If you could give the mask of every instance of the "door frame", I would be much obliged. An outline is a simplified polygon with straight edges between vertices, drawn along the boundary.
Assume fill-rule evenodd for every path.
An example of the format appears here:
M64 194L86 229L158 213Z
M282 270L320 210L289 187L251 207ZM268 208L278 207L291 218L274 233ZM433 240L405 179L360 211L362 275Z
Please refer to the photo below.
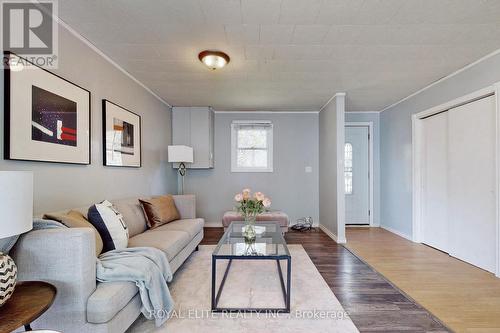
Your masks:
M412 115L412 167L413 171L412 178L412 241L418 243L422 243L421 227L423 212L423 197L425 194L423 187L423 172L422 168L423 158L425 151L423 127L423 119L459 106L470 103L483 98L491 96L495 96L496 102L496 108L495 112L496 120L496 146L495 150L496 154L495 158L496 170L496 266L495 275L500 278L500 82L490 86L423 111Z
M373 150L374 152L373 143L373 121L365 122L361 122L353 121L351 122L345 122L345 127L368 127L368 132L369 136L368 143L368 151L369 157L368 155L369 165L369 226L372 227L374 226L374 187L373 189L374 183L374 164L373 159L374 161ZM346 216L346 225L349 223ZM356 225L350 225L351 227ZM345 180L343 176L344 182ZM344 142L345 145L345 139Z

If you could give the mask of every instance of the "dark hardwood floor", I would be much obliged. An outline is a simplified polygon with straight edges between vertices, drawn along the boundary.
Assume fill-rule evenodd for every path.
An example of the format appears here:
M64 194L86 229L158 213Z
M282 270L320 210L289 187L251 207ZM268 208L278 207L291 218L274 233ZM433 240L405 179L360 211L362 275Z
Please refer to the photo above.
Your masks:
M345 309L360 332L382 332L386 333L407 332L415 333L432 332L451 332L429 313L404 295L381 276L344 247L339 245L319 229L308 232L288 232L285 237L288 244L301 244L304 248L320 273ZM205 236L201 244L217 244L223 233L223 228L204 228Z

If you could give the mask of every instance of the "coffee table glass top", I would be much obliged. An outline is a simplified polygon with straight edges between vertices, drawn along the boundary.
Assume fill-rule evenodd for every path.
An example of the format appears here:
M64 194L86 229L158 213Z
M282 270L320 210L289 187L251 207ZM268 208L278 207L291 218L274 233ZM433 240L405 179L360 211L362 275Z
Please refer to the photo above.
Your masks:
M212 255L218 257L232 258L239 257L257 257L283 259L283 258L291 257L279 225L274 222L259 223L255 225L256 237L255 241L250 243L246 243L242 233L245 227L245 222L232 222L220 240Z

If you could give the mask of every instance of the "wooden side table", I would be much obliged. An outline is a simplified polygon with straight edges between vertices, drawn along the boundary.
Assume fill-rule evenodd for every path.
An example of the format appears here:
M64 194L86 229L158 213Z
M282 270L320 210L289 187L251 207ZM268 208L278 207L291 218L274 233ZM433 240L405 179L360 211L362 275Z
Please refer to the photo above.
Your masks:
M23 281L17 283L15 290L12 296L0 309L0 333L8 333L24 325L26 331L31 331L30 324L50 308L56 296L57 292L56 287L46 282L38 281Z

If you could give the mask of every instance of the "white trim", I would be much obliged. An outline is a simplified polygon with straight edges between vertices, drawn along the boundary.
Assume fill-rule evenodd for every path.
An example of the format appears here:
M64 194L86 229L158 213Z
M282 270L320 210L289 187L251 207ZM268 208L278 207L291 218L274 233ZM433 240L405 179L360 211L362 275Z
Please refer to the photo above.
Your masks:
M412 242L421 243L421 234L420 227L422 216L422 204L421 200L422 194L421 188L422 184L422 178L421 163L420 159L423 155L423 124L416 115L412 115L412 192Z
M368 127L369 139L369 200L369 208L370 212L369 217L369 226L374 227L374 183L374 160L373 127L373 121L367 122L345 122L345 127ZM353 223L355 222L348 222L346 217L346 224Z
M461 105L469 103L475 100L480 99L487 96L495 93L495 89L494 86L489 86L466 95L447 102L442 104L420 112L413 116L419 119L431 116L438 113L457 107Z
M384 229L396 235L406 239L410 241L412 241L412 237L408 235L390 227L381 225L380 228Z
M204 227L211 228L215 228L219 227L219 228L223 227L223 226L222 222L218 221L219 222L206 222L204 223Z
M496 265L495 275L500 278L500 81L492 86L487 87L432 108L412 115L412 159L413 169L412 192L413 196L412 203L413 207L412 226L412 241L420 243L421 241L422 203L422 197L423 193L422 184L422 172L421 159L424 154L423 135L424 137L422 119L467 103L495 94L496 98L496 155L495 157L496 165Z
M344 238L340 240L338 239L337 235L332 232L325 226L321 224L318 224L319 228L332 239L337 243L340 244L344 244L346 243L346 239Z
M229 114L317 114L321 111L281 111L277 110L273 111L234 111L216 110L218 111L214 111L214 113Z
M495 273L496 277L500 277L500 82L497 82L494 86L495 91L496 105L496 235L497 239L496 246L496 268Z
M272 125L272 122L269 120L234 120L233 119L232 124L267 124Z
M339 180L344 179L344 163L345 155L344 151L345 143L345 107L346 93L337 93L335 96L336 117L337 135L336 139L337 145L336 149L337 155L337 168L336 166L337 174L337 183L336 181L337 189L337 235L339 242L346 243L345 228L345 183Z
M337 92L339 93L336 93L321 107L319 111L320 112L336 97L346 96L346 93L342 92Z
M231 173L270 173L274 172L273 165L273 134L274 128L272 122L268 120L234 120L231 124ZM267 138L268 166L265 168L260 168L254 167L250 168L246 167L238 167L236 160L237 141L236 134L237 136L236 126L239 124L265 124L270 126L270 130L267 131Z
M347 111L346 109L346 113L359 114L378 114L382 111Z
M380 110L382 112L394 107L395 106L419 94L440 83L455 76L468 69L490 58L500 54L500 49L499 49L479 59L444 77L411 94L408 96Z
M57 20L59 24L85 44L91 49L103 58L133 81L143 88L149 93L157 99L168 107L173 107L171 105L140 81L122 67L108 56L90 41L80 34L60 18L56 17L55 19Z

